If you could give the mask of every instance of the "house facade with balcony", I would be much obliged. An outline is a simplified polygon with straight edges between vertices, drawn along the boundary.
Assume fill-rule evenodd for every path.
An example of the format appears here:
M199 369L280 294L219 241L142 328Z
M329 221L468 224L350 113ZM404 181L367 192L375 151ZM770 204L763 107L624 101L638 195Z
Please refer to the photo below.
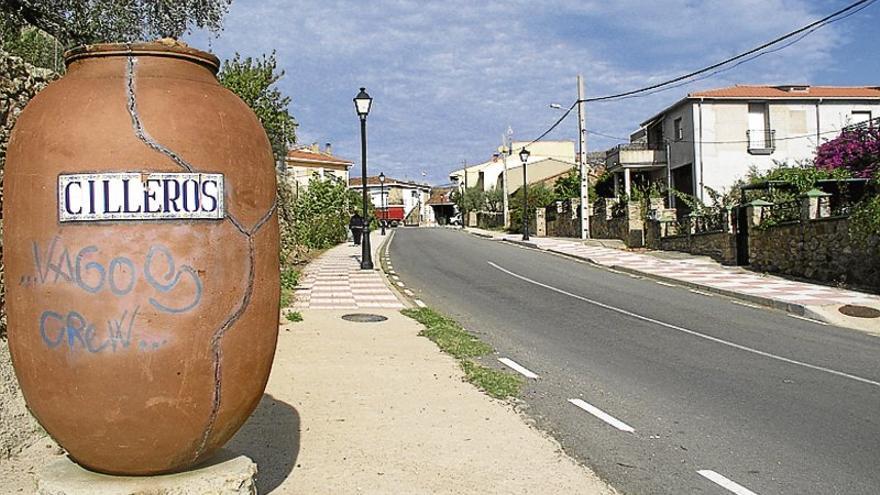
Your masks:
M709 201L708 189L723 191L748 174L750 169L767 170L779 162L795 163L813 157L818 145L836 137L844 127L866 123L880 116L880 87L845 87L794 85L772 86L739 85L731 87L692 93L642 123L639 130L631 135L631 142L606 152L606 168L618 176L620 187L629 192L636 181L661 181L682 192L696 196L705 202Z

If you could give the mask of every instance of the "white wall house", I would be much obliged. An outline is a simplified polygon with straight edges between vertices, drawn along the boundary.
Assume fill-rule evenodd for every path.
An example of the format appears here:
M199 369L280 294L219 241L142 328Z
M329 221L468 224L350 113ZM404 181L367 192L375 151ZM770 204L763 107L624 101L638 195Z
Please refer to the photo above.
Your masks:
M309 181L313 178L325 179L335 177L347 183L349 179L349 172L352 162L336 156L332 154L331 146L328 142L322 151L316 143L311 145L290 150L285 159L286 170L288 179L292 181L295 188L307 188Z
M706 189L725 190L747 175L751 167L767 171L777 162L794 162L812 158L818 145L836 137L842 128L880 118L880 87L840 87L797 85L773 86L738 86L692 93L641 124L641 129L631 136L631 143L614 148L606 153L606 169L618 175L621 187L629 194L634 179L667 181L676 189L709 201Z
M434 211L427 203L430 198L431 189L430 185L386 177L384 187L380 183L378 176L368 176L367 181L367 193L374 207L380 209L384 206L403 206L405 217L413 214L418 216L420 225L434 222ZM362 182L360 177L356 177L349 180L349 188L354 189L360 192Z
M511 142L512 155L506 156L506 164L508 171L508 180L511 184L516 180L513 176L519 177L518 182L522 185L522 165L519 155L519 151L526 146L530 153L528 164L529 182L540 180L558 173L558 167L549 166L545 172L542 168L531 167L533 163L544 162L548 165L552 163L558 164L562 163L567 164L567 169L575 165L575 144L571 141L542 141L537 143L521 142ZM450 172L450 180L456 183L461 187L481 187L485 192L495 188L502 189L505 164L504 147L499 147L490 160Z

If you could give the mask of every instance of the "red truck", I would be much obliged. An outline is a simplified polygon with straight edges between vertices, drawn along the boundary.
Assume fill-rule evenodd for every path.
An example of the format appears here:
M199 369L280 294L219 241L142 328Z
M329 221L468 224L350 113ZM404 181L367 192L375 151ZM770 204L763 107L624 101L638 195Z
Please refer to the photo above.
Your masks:
M397 206L391 205L384 208L376 208L375 211L376 217L379 222L385 221L387 226L396 227L402 223L405 215L404 206L401 205Z

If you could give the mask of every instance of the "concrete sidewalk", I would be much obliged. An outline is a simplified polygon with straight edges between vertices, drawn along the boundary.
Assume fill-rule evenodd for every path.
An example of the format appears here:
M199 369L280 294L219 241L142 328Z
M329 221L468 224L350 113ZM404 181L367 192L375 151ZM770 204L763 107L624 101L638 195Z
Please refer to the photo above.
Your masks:
M258 463L258 493L294 493L523 494L609 494L616 493L588 470L566 456L555 441L529 425L510 404L493 400L463 380L463 373L454 359L441 353L431 341L417 335L422 325L390 309L371 311L389 319L379 323L352 323L339 318L348 311L303 309L303 321L282 326L272 373L262 403L252 418L227 447L232 452L248 455Z
M810 317L838 325L880 333L880 318L873 319L849 317L839 313L838 308L845 305L857 305L866 306L880 310L880 296L804 282L791 280L780 277L752 272L740 267L725 266L706 257L686 256L676 259L664 259L653 255L597 246L589 246L575 239L533 237L527 242L523 242L520 236L478 229L468 228L469 232L483 237L525 245L534 248L585 260L602 266L727 296L775 308L797 315Z
M432 341L418 335L423 326L398 312L403 306L380 270L379 249L390 236L373 240L375 271L359 270L360 247L341 245L331 249L308 266L296 295L303 322L282 324L272 371L264 398L255 413L226 447L231 453L248 455L258 464L257 487L259 493L286 493L531 494L612 494L616 492L564 453L556 441L531 426L509 403L495 401L464 380L464 374L455 359L442 353ZM346 313L368 313L388 318L383 322L357 323L340 319Z

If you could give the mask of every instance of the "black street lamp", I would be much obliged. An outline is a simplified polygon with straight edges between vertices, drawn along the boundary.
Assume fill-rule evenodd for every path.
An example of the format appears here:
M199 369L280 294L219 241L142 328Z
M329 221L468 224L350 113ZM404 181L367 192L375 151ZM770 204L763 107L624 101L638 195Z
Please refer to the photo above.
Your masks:
M362 160L362 184L363 214L364 224L363 231L362 250L361 269L366 270L373 270L373 264L371 257L370 236L370 219L368 213L367 170L366 119L370 111L372 102L372 98L365 92L363 86L353 100L360 120L361 128Z
M384 184L386 178L384 174L380 172L379 176L380 188L380 201L382 209L381 235L386 235L387 210L384 192Z
M522 241L528 241L529 239L528 191L527 174L527 163L530 153L526 148L523 148L519 154L522 163L523 173L523 209L522 213L523 229Z

